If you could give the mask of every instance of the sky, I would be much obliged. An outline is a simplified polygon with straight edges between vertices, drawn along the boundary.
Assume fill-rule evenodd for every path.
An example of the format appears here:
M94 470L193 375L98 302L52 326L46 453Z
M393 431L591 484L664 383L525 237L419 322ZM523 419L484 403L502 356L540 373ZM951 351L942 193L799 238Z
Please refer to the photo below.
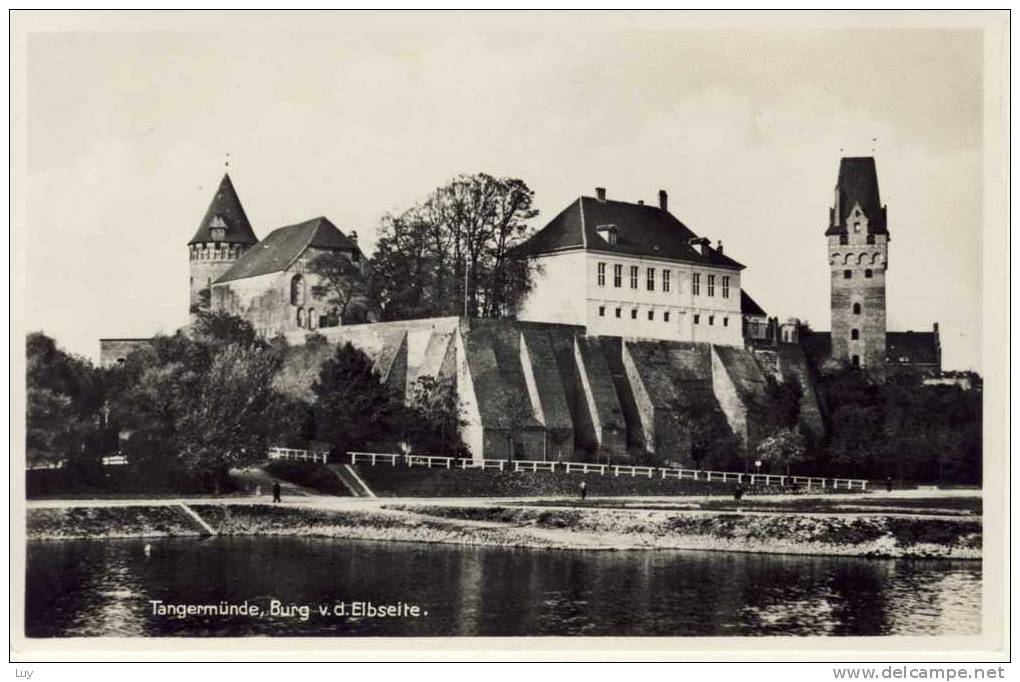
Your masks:
M875 155L891 238L887 287L888 329L926 331L939 321L945 369L980 369L982 178L982 41L978 31L922 29L718 29L602 21L469 21L369 23L354 20L253 29L38 32L27 39L27 321L29 330L44 330L69 350L97 359L100 337L144 337L188 322L188 244L230 159L230 174L257 235L323 214L370 251L381 215L404 210L456 174L478 172L523 178L536 193L539 228L578 196L606 186L609 198L654 203L659 189L668 190L670 211L698 234L724 243L727 254L746 265L742 285L772 315L805 319L817 330L829 329L829 274L824 236L840 157Z

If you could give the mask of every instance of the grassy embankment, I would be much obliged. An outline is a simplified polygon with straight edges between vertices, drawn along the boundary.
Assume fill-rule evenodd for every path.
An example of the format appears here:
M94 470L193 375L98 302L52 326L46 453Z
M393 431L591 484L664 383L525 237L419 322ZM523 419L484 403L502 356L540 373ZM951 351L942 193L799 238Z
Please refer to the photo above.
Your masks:
M193 504L192 509L222 535L286 535L502 546L577 549L687 549L847 556L981 558L981 524L978 518L872 515L694 512L596 508L574 509L546 509L514 506L386 505L371 511L329 510L302 506ZM29 509L28 537L40 539L124 537L130 535L197 535L201 530L177 507L121 507L100 509Z

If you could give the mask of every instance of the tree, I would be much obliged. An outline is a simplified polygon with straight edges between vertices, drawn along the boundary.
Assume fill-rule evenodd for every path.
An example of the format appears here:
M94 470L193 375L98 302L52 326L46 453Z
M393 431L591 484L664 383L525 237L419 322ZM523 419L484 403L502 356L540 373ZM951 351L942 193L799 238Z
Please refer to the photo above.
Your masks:
M197 394L188 401L178 425L180 459L189 470L212 482L222 480L230 468L252 464L264 459L268 443L280 414L281 405L278 394L272 388L273 378L279 366L278 360L268 349L250 345L231 344L215 355L207 373L199 377Z
M233 344L238 344L244 346L263 346L264 342L249 321L233 314L222 311L201 310L196 314L196 318L192 326L192 332L195 339L199 342L217 349Z
M518 302L530 287L530 272L526 262L509 257L511 249L525 240L529 234L528 222L538 214L533 207L534 193L521 179L499 178L480 173L459 176L438 188L423 202L398 215L385 217L380 226L377 250L373 258L372 291L377 295L384 319L389 320L464 314L486 317L502 317L512 314Z
M461 437L461 430L465 423L455 387L452 383L442 383L429 376L423 376L418 378L412 388L411 399L406 411L405 439L415 450L456 456L466 453L466 448Z
M776 380L772 375L766 375L766 385L763 398L758 407L761 413L761 420L766 433L770 433L780 429L796 427L800 419L802 388L800 381L794 376L787 377L780 381Z
M54 340L42 333L36 332L28 335L26 341L26 388L27 392L26 435L27 456L33 461L45 460L50 462L98 454L108 443L105 406L106 390L103 373L88 360L67 353L60 349Z
M349 342L338 347L334 355L322 364L318 377L311 387L315 398L313 409L318 439L330 443L336 452L342 453L367 448L373 444L394 439L394 422L402 406L398 396L388 387L383 385L368 356Z
M321 301L336 319L336 323L365 322L369 311L367 283L361 268L342 253L327 251L315 256L308 265L308 272L318 277L317 281L311 288L312 295L316 300Z
M783 428L777 430L759 442L754 450L757 458L771 465L785 468L786 474L789 475L791 465L803 461L806 451L804 438L796 428Z
M131 463L153 471L182 472L212 488L219 488L230 468L263 459L267 445L294 431L291 422L297 416L284 396L274 388L274 380L287 346L278 339L269 344L257 335L248 322L222 312L202 311L192 326L171 336L155 337L144 352L133 353L122 366L108 370L111 421L127 436L123 448Z

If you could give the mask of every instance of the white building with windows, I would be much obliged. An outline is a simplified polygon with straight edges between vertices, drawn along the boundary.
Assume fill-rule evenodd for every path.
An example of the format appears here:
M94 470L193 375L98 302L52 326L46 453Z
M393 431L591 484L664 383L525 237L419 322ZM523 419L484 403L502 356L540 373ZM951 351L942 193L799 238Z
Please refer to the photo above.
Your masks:
M518 310L518 320L585 326L588 335L613 336L701 342L742 347L743 342L740 272L745 267L724 254L721 242L713 248L707 239L698 237L668 211L666 191L659 191L659 206L608 200L604 188L597 188L595 197L581 196L517 249L514 255L528 258L534 267L533 288Z

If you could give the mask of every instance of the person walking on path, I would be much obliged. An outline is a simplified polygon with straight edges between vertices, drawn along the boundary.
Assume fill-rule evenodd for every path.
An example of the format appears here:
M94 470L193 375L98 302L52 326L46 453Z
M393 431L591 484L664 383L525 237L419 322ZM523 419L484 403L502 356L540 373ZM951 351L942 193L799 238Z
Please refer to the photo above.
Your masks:
M277 503L281 502L281 487L278 481L274 481L272 488L273 502Z
M586 498L587 491L586 486L586 482L582 481L579 487L580 497L583 502Z

